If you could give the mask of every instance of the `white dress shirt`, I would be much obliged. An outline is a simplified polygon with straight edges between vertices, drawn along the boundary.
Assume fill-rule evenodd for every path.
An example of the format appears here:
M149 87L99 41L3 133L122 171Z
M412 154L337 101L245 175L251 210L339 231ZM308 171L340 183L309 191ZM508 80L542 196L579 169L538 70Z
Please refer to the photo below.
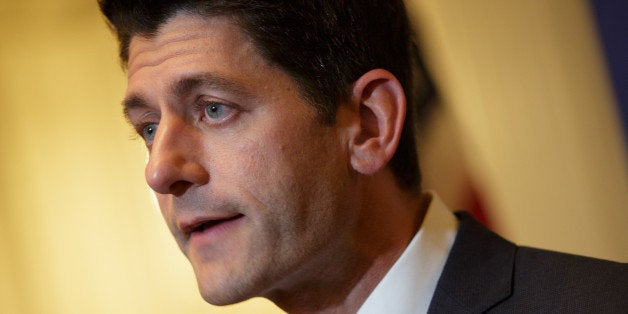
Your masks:
M412 313L426 313L458 230L458 220L437 195L432 192L428 192L432 198L425 217L419 230L402 254L359 309L358 314L370 314L393 313L399 314Z

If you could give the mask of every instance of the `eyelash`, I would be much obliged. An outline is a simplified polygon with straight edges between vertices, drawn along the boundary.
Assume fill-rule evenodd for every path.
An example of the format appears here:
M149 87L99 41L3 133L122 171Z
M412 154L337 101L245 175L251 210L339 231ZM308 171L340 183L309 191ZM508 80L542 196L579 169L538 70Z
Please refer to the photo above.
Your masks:
M215 122L211 122L215 124L219 124L231 118L236 114L234 106L223 102L210 100L211 101L204 100L200 100L195 103L195 111L201 114L202 119L208 119L206 109L210 106L214 105L215 106L222 106L223 110L229 110L223 115L225 116L218 119L221 121Z
M145 122L144 122L135 126L135 134L133 135L134 139L141 139L145 141L146 142L148 142L146 138L144 136L144 129L148 126L152 124L156 124L158 127L159 123L157 122L147 121Z

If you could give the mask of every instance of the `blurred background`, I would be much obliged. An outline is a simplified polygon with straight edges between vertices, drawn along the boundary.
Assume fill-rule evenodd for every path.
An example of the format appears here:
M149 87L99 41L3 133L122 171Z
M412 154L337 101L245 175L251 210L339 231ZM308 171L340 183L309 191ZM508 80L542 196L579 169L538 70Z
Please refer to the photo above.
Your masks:
M218 309L202 302L190 267L171 238L143 178L144 149L122 117L120 104L127 80L117 61L117 46L98 11L95 0L0 1L0 313L275 313L279 311L264 299ZM527 1L480 0L414 0L409 3L424 44L424 53L442 95L421 139L421 153L427 187L436 189L453 208L469 208L491 227L517 243L624 262L628 261L628 174L618 94L612 84L592 5L585 0Z

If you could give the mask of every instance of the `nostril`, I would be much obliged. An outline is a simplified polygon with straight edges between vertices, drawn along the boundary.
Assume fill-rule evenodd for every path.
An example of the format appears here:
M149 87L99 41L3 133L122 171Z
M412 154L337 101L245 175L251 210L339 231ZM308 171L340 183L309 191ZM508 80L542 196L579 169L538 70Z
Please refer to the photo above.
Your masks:
M171 185L169 189L170 190L169 194L171 194L175 196L180 196L184 194L193 184L191 182L187 181L179 180L181 181L177 181L172 184Z
M163 162L153 159L148 161L145 171L145 178L148 185L156 192L162 194L169 194L171 187L174 183L178 181L176 178L176 171L173 166Z

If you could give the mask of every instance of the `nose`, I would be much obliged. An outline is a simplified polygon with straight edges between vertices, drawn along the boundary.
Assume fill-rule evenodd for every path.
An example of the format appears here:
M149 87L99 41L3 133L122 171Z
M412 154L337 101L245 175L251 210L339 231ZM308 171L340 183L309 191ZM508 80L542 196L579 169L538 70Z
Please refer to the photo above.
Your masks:
M151 189L160 194L172 194L176 196L182 195L191 187L207 184L209 180L209 173L203 165L203 156L200 143L201 139L197 130L178 119L162 117L158 127L150 150L149 159L145 171L145 178Z

